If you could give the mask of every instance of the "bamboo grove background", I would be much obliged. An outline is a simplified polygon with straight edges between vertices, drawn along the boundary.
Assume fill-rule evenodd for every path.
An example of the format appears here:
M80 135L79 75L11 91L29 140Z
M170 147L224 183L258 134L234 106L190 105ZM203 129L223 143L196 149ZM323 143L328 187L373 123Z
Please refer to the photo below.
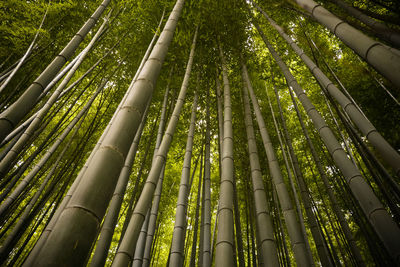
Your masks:
M400 264L400 98L400 5L395 1L296 0L286 1L267 0L229 1L189 0L109 1L26 1L10 0L0 2L0 260L3 265L18 266L265 266L395 266Z

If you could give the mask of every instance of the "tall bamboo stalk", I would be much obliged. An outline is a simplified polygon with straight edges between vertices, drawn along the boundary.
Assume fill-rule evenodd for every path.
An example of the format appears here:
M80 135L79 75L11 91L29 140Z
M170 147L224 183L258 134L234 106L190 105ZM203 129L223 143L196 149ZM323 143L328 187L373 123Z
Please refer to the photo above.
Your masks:
M142 226L141 231L138 238L137 244L134 255L134 258L132 262L132 267L142 267L144 250L145 250L147 233L149 224L150 213L150 209L149 209L146 215L145 220Z
M139 263L141 259L142 261L141 263L143 267L149 266L151 258L151 251L153 243L154 234L155 234L159 204L161 197L163 183L165 171L165 162L160 175L154 195L152 205L150 209L147 227L146 231L141 231L140 235L147 234L144 238L144 243L137 243L141 246L140 250L144 249L143 250L143 254L138 253L137 254L135 250L136 262ZM169 91L169 85L173 72L173 68L171 68L169 75L168 84L165 92L164 97L159 126L156 139L156 143L153 155L153 160L154 160L160 146L165 128L166 118L166 114L167 102ZM162 21L161 19L159 27Z
M219 45L219 51L222 68L224 92L224 115L223 127L224 129L223 136L221 168L220 187L220 192L218 212L218 227L216 247L215 266L234 266L235 259L234 258L234 231L233 227L234 222L233 213L233 197L234 191L233 187L234 179L233 144L232 113L230 87L228 77L228 71L221 45Z
M148 226L147 233L145 240L142 267L146 267L150 265L151 260L152 256L153 241L156 229L157 218L158 214L159 204L160 203L162 190L165 171L165 164L164 162L157 184L154 194L153 201L150 210ZM164 97L163 108L159 125L153 157L153 163L156 158L163 136L165 126L166 116L166 102L168 95L167 96L168 87ZM172 68L170 74L170 79L172 74Z
M163 187L163 183L165 172L165 162L164 164L158 180L156 188L154 193L153 200L150 210L150 214L149 221L145 243L145 248L143 256L143 260L142 267L146 267L150 266L151 260L153 256L152 254L154 246L154 238L157 238L156 232L158 213L161 197Z
M384 38L383 39L396 46L400 46L400 34L397 32L386 26L385 24L371 18L363 13L359 10L351 6L344 1L340 0L332 0L334 3L344 9L347 13L353 17L357 18L360 21L372 29L378 36L382 36Z
M44 117L56 101L61 93L75 73L78 68L99 37L103 29L107 23L106 19L90 42L85 48L82 52L81 55L63 80L46 103L40 110L24 132L24 133L6 156L0 163L0 176L5 175L11 166L10 166L34 133L38 128ZM1 118L0 123L1 125Z
M151 202L159 176L165 163L167 153L176 127L186 94L189 82L190 75L193 62L197 36L197 28L193 40L185 75L178 98L177 102L157 154L141 194L139 198L126 232L123 238L120 246L114 259L113 266L126 266L132 259L140 229L147 211ZM179 0L176 5L179 6L180 2Z
M222 156L223 128L223 113L222 109L221 92L220 83L218 75L218 71L217 69L216 82L216 98L217 102L216 106L217 110L218 132L218 151L219 159L218 157L219 174L221 177L221 168ZM211 257L210 261L213 262L214 254L215 240L218 222L218 216L216 216L214 223L211 240ZM218 200L217 209L218 210L219 208L219 202Z
M293 147L291 137L288 131L285 119L283 114L282 107L280 101L278 92L274 83L273 87L275 92L279 111L282 123L283 132L285 137L290 157L292 161L297 180L300 190L300 195L301 195L308 220L309 225L316 247L320 259L323 266L334 266L329 256L329 253L324 243L324 239L318 225L316 217L312 210L312 205L307 186L304 180L304 177L299 165L298 160Z
M302 117L296 102L291 88L289 88L290 95L298 118L303 131L303 133L306 139L318 171L323 182L325 186L326 191L330 200L332 204L332 207L337 217L346 239L349 243L350 249L353 255L358 266L366 266L361 256L361 254L353 235L342 211L334 194L331 186L325 171L321 163L320 158L311 140L307 129L305 125Z
M189 186L190 172L192 152L196 118L197 102L197 94L196 92L193 102L191 117L190 122L183 165L182 169L181 180L179 190L176 210L175 215L175 222L171 244L171 252L169 262L169 266L183 266L184 260L184 248L186 228L186 215L187 211Z
M42 168L45 164L55 152L60 145L66 138L70 132L78 122L86 113L91 106L93 102L101 91L102 91L107 81L108 80L103 80L96 91L91 98L79 112L67 127L62 133L48 150L46 153L40 160L24 178L18 185L10 195L4 200L0 206L0 218L4 213L14 202L23 191L31 182Z
M336 86L321 70L304 52L294 41L290 36L286 34L282 28L273 20L257 5L255 5L263 15L267 18L270 23L293 49L297 55L301 58L324 89L328 91L331 96L335 98L351 119L379 152L382 156L395 171L398 176L400 176L400 155L384 138L376 129L373 125L364 115L357 105L336 87Z
M252 87L249 82L247 82L249 93L260 131L264 146L265 151L267 155L270 172L273 180L282 209L291 243L295 258L298 266L309 266L313 264L309 258L301 228L299 222L298 224L296 213L291 202L289 192L284 182L277 158L271 141L263 118L260 109L258 102ZM244 77L247 81L248 76Z
M267 92L267 97L272 117L275 129L278 139L283 158L284 163L286 168L289 182L292 190L295 203L300 225L305 242L306 247L309 258L313 265L314 261L308 237L304 218L303 213L298 195L298 192L293 178L297 178L296 174L293 169L295 168L289 164L292 162L290 157L290 153L286 151L285 145L282 139L283 139L281 131L276 118L275 113L273 109L272 104L269 98L268 91Z
M34 82L30 85L22 96L5 111L0 114L0 139L1 141L17 126L20 121L32 108L36 104L36 100L50 81L54 78L65 63L69 60L84 38L93 27L111 1L112 0L104 0L101 4L87 21L60 53L47 67Z
M117 112L114 123L107 133L101 145L94 155L81 179L68 204L68 208L62 211L53 229L36 258L34 265L41 266L58 262L64 264L69 261L71 265L80 265L87 261L89 251L105 212L117 182L117 178L122 168L131 143L142 119L142 115L151 96L163 62L167 53L169 45L171 41L185 0L178 0L152 52L139 75L138 79L132 84L132 88L127 96L123 106Z
M327 10L321 5L312 0L294 0L298 5L308 12L320 23L326 27L359 55L396 86L400 86L400 56L395 52L390 50L383 44L372 39L337 17Z
M8 76L6 80L1 84L0 89L0 93L2 93L5 88L22 65L25 61L27 57L31 54L32 50L33 49L35 45L41 29L43 25L49 9L51 0L49 0L46 10L42 18L42 20L31 43L25 53L19 61L17 65Z
M244 83L243 90L243 98L245 114L245 121L249 155L250 161L252 183L252 187L254 198L256 219L256 223L259 234L258 236L261 250L258 252L263 259L264 266L279 266L278 254L274 237L273 225L270 212L263 181L262 176L254 130L247 88L252 85L248 85L249 81L246 66L242 62L242 78Z
M142 226L142 228L137 244L138 247L135 250L134 260L135 264L139 264L144 267L145 266L149 266L151 259L151 253L153 245L153 240L156 229L157 217L158 209L161 196L163 182L165 171L165 163L162 168L154 194L153 201L145 220L146 226L145 231ZM162 139L164 131L166 120L166 112L169 89L169 86L167 86L164 96L160 119L153 156L153 163L156 158ZM143 251L142 254L136 252L136 250ZM143 240L142 244L139 240ZM171 69L170 76L172 73Z
M123 200L125 191L128 184L132 166L135 161L136 155L139 145L143 130L146 124L147 115L150 105L148 105L145 112L145 116L144 116L126 157L124 165L118 178L118 182L115 189L106 215L99 234L100 236L97 242L95 251L90 263L90 267L97 267L104 266L106 261L110 245L111 245L112 238L117 221L120 210Z
M234 171L233 182L233 188L234 192L233 197L234 219L236 246L235 251L237 255L238 261L238 267L245 267L243 239L241 223L240 218L240 213L238 197L237 188L236 186L237 178Z
M201 253L200 257L202 257L202 267L210 267L212 262L211 261L211 172L210 149L210 105L207 100L206 109L206 122L205 145L205 152L204 185L204 201L203 199L204 207L203 209L204 213L204 220L203 243L203 250ZM207 99L209 99L210 92L208 89L207 94Z
M400 230L380 201L375 195L371 188L366 182L356 167L347 156L331 130L328 126L323 118L315 108L286 65L268 41L256 22L254 23L263 39L271 54L284 74L288 84L292 87L298 98L302 104L306 112L313 122L329 152L337 165L345 177L350 189L362 208L373 228L395 262L400 262Z
M202 189L203 179L204 160L203 145L202 145L200 158L200 168L198 178L198 185L197 190L196 205L194 222L193 229L193 234L191 247L191 251L189 261L189 267L195 267L196 265L197 243L198 235L199 221L199 217L201 202L201 195Z

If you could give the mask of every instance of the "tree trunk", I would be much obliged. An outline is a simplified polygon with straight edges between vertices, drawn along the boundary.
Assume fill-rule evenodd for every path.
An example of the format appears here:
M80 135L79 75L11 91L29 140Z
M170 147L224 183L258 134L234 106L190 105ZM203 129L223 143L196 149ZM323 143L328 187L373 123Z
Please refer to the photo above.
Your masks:
M204 219L203 242L203 251L201 251L202 263L202 267L211 267L212 262L211 261L211 190L211 172L210 149L210 105L207 100L206 109L206 122L205 145L205 152L204 185L204 201L203 199L204 206L203 210L204 214L203 219ZM208 89L207 94L207 98L209 100L210 92Z
M355 197L358 201L369 221L388 251L392 258L399 263L400 259L400 230L374 193L371 188L366 182L356 167L349 159L339 143L333 133L327 125L325 121L316 109L295 79L284 62L282 60L268 41L256 23L255 24L258 30L272 55L285 76L287 82L293 89L303 106L306 112L313 122L327 148L335 162L345 177Z
M166 159L166 155L172 140L172 136L175 130L187 91L194 55L195 47L197 36L197 29L194 35L193 42L185 75L174 111L172 115L162 141L156 157L136 206L126 232L113 262L113 266L126 266L132 259L133 253L141 226L144 220L145 214L150 205L155 188ZM183 0L178 0L175 9L172 14L177 13L182 9ZM176 18L172 17L173 20L167 22L166 29L172 23L176 24ZM158 42L155 48L160 44L166 44L163 42ZM160 39L164 36L162 32ZM144 70L146 70L146 66L145 64Z
M330 184L320 160L320 158L309 136L307 128L306 128L302 117L300 113L291 88L289 88L290 95L300 123L304 135L306 139L318 171L323 182L325 186L326 191L330 200L332 204L333 209L337 217L346 239L349 243L350 249L353 255L358 266L366 266L361 256L361 254L349 227L348 223L346 221L343 213L338 204L336 197L333 192Z
M260 8L256 6L260 10L270 23L279 33L292 48L295 52L303 61L324 89L328 91L331 96L335 98L352 120L367 138L375 148L379 151L382 156L395 171L400 178L400 156L398 153L383 137L352 101L342 93L304 52L293 40L293 39L284 32L282 28L278 25Z
M305 243L304 237L303 237L300 225L297 220L296 212L293 208L288 190L283 180L282 174L276 156L275 152L262 116L258 102L251 86L248 86L251 100L256 116L263 142L265 151L267 155L270 172L280 201L290 239L291 241L294 254L298 266L309 266L313 264L309 258Z
M189 267L194 267L196 266L196 262L197 242L199 219L200 208L201 198L202 185L203 181L203 177L202 173L204 166L203 155L203 148L202 146L201 153L200 168L199 173L198 186L197 191L196 206L193 230L193 234L191 251L189 263Z
M279 266L278 255L274 238L273 224L271 218L270 212L268 208L269 204L267 200L263 182L257 147L251 113L250 104L247 89L251 86L246 67L244 63L242 63L242 78L244 83L243 90L243 98L245 114L245 121L249 155L250 161L252 184L255 206L256 222L259 233L259 243L262 250L258 252L263 259L263 266Z
M81 55L77 61L60 84L46 103L40 110L24 132L24 133L18 141L13 148L0 163L0 177L6 174L10 167L12 163L21 151L31 137L38 128L44 117L48 112L53 105L57 100L62 91L75 73L77 69L83 61L85 57L93 46L100 34L102 30L106 25L106 19L88 45L83 51ZM0 120L0 128L1 126L1 118Z
M23 56L19 61L17 65L12 71L5 81L1 84L0 89L0 93L2 93L5 88L10 81L25 61L28 56L30 55L35 44L41 28L42 28L44 22L50 6L50 1L47 6L46 10L44 14L41 22L31 43Z
M190 190L189 186L192 152L196 118L197 102L197 94L196 92L193 102L192 110L189 129L188 134L184 159L182 170L181 179L179 190L176 210L175 215L175 223L173 233L169 263L169 266L183 266L184 260L184 249L186 226L186 222L188 199L188 194Z
M97 242L95 251L90 263L90 267L97 267L104 266L106 261L110 245L111 245L112 238L117 221L120 210L123 200L126 188L128 184L133 163L134 164L136 156L143 130L145 126L147 119L147 115L150 105L148 104L140 126L138 130L132 143L126 158L124 165L118 178L118 182L114 191L113 196L110 202L106 216L105 215L104 221L101 227L99 240Z
M312 205L307 186L304 180L303 174L300 168L297 157L295 154L292 143L292 141L287 128L280 101L278 92L274 84L274 89L278 105L280 115L282 123L283 130L290 157L292 161L296 175L298 185L300 189L300 194L302 198L305 211L308 219L308 223L314 240L319 257L321 261L322 266L334 266L329 256L329 253L324 243L324 239L318 225L316 217L312 210Z
M389 80L392 81L395 86L400 86L400 56L394 52L386 48L386 46L372 39L338 18L328 11L322 5L318 4L312 0L294 0L297 4L311 14L317 21L326 27L336 35L340 39L371 65L379 72Z
M0 115L0 138L1 142L5 138L7 134L11 132L25 115L29 112L36 103L37 99L43 90L47 85L56 75L62 67L71 57L89 31L91 30L111 0L104 0L102 3L73 38L71 40L63 50L56 57L16 102Z
M215 266L234 266L235 259L234 258L234 231L233 226L234 222L233 213L233 196L234 192L233 185L234 181L233 177L234 173L233 150L233 139L231 103L230 89L228 77L228 71L221 45L219 45L219 51L222 64L222 69L224 89L224 119L223 126L224 130L223 137L220 185L220 193L218 212L218 227L216 247Z
M391 29L384 24L371 18L364 14L360 11L353 7L349 5L345 2L341 0L332 0L334 3L344 9L347 13L353 17L357 18L360 21L372 29L375 33L380 35L388 42L398 47L400 46L400 34Z
M87 169L80 179L79 187L74 192L68 204L68 208L61 212L60 217L39 253L34 265L41 266L58 262L63 264L80 265L87 261L88 253L97 234L97 229L101 222L115 187L118 176L123 166L127 152L140 123L142 115L151 96L163 61L165 57L175 29L184 1L178 0L159 39L141 72L137 81L133 83L131 91L124 102L122 108L117 111L113 127L109 129L99 149L94 153L93 158L90 162ZM141 217L141 222L139 226L139 231L145 217ZM73 244L78 244L77 248ZM111 164L115 167L110 168Z

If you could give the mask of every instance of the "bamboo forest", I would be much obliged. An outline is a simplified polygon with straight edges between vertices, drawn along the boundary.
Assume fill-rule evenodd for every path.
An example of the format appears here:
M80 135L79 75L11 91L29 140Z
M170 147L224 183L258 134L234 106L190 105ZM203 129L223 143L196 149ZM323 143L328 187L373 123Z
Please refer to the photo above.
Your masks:
M400 2L392 0L26 0L2 0L0 4L0 266L131 266L135 267L160 266L221 267L282 266L400 266Z

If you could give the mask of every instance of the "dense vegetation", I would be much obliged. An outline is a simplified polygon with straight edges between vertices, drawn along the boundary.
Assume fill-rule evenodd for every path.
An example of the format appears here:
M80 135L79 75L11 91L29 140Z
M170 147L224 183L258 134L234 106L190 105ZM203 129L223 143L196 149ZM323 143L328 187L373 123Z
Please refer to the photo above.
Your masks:
M48 266L79 266L83 265L146 266L238 266L395 266L400 264L400 7L397 1L375 0L344 1L306 0L205 0L43 1L8 0L0 2L0 257L3 265Z

